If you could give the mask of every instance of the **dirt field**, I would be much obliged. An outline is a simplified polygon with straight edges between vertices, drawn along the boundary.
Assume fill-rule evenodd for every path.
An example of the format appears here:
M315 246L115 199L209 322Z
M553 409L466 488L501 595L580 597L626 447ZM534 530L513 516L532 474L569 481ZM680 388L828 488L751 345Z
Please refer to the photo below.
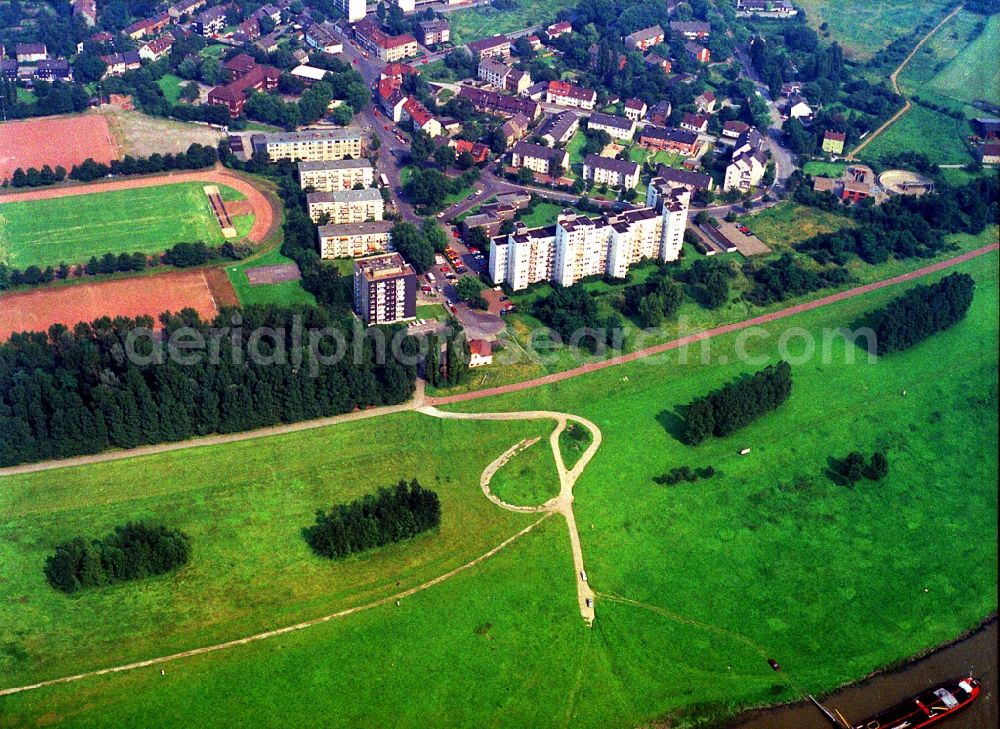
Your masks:
M14 331L45 330L54 323L62 323L70 327L81 321L91 321L102 316L127 316L150 315L155 318L164 311L176 311L186 307L194 308L205 319L213 318L221 306L237 305L237 299L224 271L220 269L173 272L149 276L34 290L0 297L0 341L5 341Z
M122 178L117 180L83 185L37 189L0 196L0 202L18 202L88 194L185 182L204 182L230 186L247 197L239 207L240 215L251 212L256 216L248 236L251 242L260 243L269 237L280 220L280 213L268 198L259 190L244 179L221 167L209 170L186 172L176 172L147 177Z
M147 156L154 153L160 154L185 152L193 142L214 147L224 135L220 130L204 125L152 117L137 111L125 111L109 107L103 107L99 115L108 120L112 136L125 153L135 156Z
M90 157L99 162L107 163L123 156L109 127L106 117L98 114L79 115L33 119L0 124L0 179L9 179L16 168L23 168L61 165L68 169Z

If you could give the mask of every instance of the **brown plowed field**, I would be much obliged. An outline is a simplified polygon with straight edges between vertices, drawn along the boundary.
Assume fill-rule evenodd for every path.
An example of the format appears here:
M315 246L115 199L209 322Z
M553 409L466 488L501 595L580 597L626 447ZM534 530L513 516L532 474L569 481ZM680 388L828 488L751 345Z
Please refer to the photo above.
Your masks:
M144 177L131 177L79 185L58 186L0 195L0 202L18 202L72 196L187 182L200 182L229 186L246 196L240 208L244 213L254 213L255 219L248 237L254 243L261 243L270 236L281 219L275 204L256 187L243 178L221 167L199 171L176 172ZM0 125L1 130L7 125Z
M171 272L162 274L46 288L3 296L0 300L0 341L6 341L14 331L46 331L52 324L62 323L70 327L81 321L91 321L103 317L151 315L155 319L164 311L177 311L187 307L195 309L203 319L212 319L224 305L236 305L238 301L224 270L216 269Z
M42 118L0 123L0 180L10 178L16 168L26 169L33 167L40 169L46 164L54 168L59 164L68 170L88 158L104 164L120 158L121 154L111 134L106 118L98 113L72 116Z

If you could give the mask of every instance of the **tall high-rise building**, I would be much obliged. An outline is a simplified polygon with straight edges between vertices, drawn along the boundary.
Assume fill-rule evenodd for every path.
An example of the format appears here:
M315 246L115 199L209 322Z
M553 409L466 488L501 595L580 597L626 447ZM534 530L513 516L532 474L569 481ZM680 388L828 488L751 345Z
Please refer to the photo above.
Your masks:
M355 309L364 322L370 325L388 324L414 318L416 314L416 272L397 252L357 259L354 264L354 297Z

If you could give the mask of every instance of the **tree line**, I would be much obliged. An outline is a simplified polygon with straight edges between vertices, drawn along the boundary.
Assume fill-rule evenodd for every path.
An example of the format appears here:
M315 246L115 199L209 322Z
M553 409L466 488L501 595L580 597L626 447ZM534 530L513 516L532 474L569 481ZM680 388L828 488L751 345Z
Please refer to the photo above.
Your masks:
M791 393L792 384L791 367L787 362L781 361L754 374L731 382L720 388L692 401L685 409L685 428L682 438L688 445L697 445L711 436L720 437L728 436L769 412L776 409L787 400Z
M934 334L949 328L966 317L974 296L975 282L969 275L962 273L952 273L934 284L917 286L883 307L866 315L866 322L874 332L877 355L883 355L908 349Z
M800 264L793 253L785 253L780 258L759 267L750 264L747 269L752 282L751 289L744 294L744 299L757 306L764 306L825 288L836 287L844 284L851 280L850 271L840 266L833 266L818 270L811 270Z
M468 377L471 353L468 338L457 320L452 319L448 322L449 328L446 334L428 334L428 349L425 361L425 378L431 386L443 388L460 384Z
M413 394L417 368L390 355L380 358L374 339L359 332L348 314L302 305L293 307L251 306L238 310L225 307L212 322L204 322L191 308L160 315L161 341L167 341L185 326L197 332L207 341L205 355L183 365L174 357L158 356L155 342L145 336L134 343L135 357L124 357L128 336L136 327L153 328L153 317L106 317L70 328L57 324L45 332L15 332L0 350L0 466L100 452L109 448L128 448L218 433L229 433L345 413L363 407L401 403ZM294 338L296 316L301 318L302 331L335 330L346 344L348 356L337 358L337 343L325 336L316 348L323 358L313 358L308 337ZM408 360L416 362L420 344L408 336L399 343ZM264 327L277 332L254 342L249 335ZM233 334L234 321L242 322Z
M44 568L45 577L53 587L66 593L161 575L186 564L192 554L190 538L179 530L161 525L142 522L132 522L117 527L103 539L88 540L80 537L58 544L53 554L47 557Z
M314 552L321 556L333 559L340 559L352 554L408 539L439 526L441 517L440 500L435 492L422 486L414 479L407 483L401 479L394 487L382 487L374 494L368 494L346 504L338 504L328 512L317 511L315 524L304 529L305 539Z

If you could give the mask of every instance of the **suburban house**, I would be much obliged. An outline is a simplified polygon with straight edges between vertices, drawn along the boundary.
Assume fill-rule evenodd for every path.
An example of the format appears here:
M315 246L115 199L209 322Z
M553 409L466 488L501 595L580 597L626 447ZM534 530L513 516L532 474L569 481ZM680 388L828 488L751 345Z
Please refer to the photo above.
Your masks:
M665 34L661 26L657 24L634 32L624 37L624 43L626 47L641 51L645 51L653 46L664 42L665 38Z
M606 114L599 112L594 112L588 120L588 129L606 131L613 139L624 140L632 140L636 129L636 123L632 119Z
M491 37L478 40L468 43L467 47L470 53L479 58L488 57L497 57L506 58L511 55L512 44L510 38L504 35L497 35Z
M648 110L646 103L639 99L635 98L629 98L624 105L624 113L626 117L637 122L641 120L646 114Z
M307 45L321 52L333 55L342 53L343 49L343 44L328 26L327 28L324 24L313 24L306 29L304 35L304 39Z
M764 151L764 138L756 129L752 127L740 136L735 145L730 163L726 169L723 190L728 191L734 189L744 192L748 192L761 183L766 167L766 157Z
M519 113L505 122L501 130L508 147L515 142L518 141L526 136L531 121L524 115Z
M477 367L491 364L493 360L492 345L489 341L482 339L470 339L469 344L470 354L469 367Z
M979 161L984 165L995 165L1000 164L1000 142L996 142L995 137L993 140L984 142L977 146L976 151Z
M744 122L735 120L731 120L724 123L722 133L722 137L737 140L740 136L751 128L749 125Z
M448 140L448 144L454 148L457 155L468 152L472 158L475 164L481 164L489 159L490 152L490 148L486 145L479 142L473 142L466 140L458 139Z
M580 118L573 111L564 111L550 117L538 128L537 132L540 138L548 142L549 146L555 146L568 143L579 128Z
M708 174L695 172L684 169L671 167L663 164L659 164L656 171L656 177L651 181L651 185L659 179L669 183L674 188L681 186L687 189L692 193L699 189L712 190L715 185L713 178Z
M651 149L675 152L684 156L693 156L697 154L699 146L698 135L690 131L669 127L664 128L652 126L646 126L639 134L639 145Z
M551 147L546 147L521 141L514 146L511 159L513 168L525 167L536 173L554 176L560 175L569 168L568 155L564 150Z
M442 18L438 18L431 20L427 20L419 22L417 32L422 44L426 46L436 45L448 42L450 39L450 28L447 20Z
M625 189L635 188L639 184L641 166L635 162L605 157L590 153L585 159L583 167L583 178L597 185L604 184L615 187L621 187Z
M595 91L576 86L563 81L553 80L548 83L545 99L547 103L591 110L595 107L597 96Z
M672 112L672 108L671 103L667 100L661 100L648 110L648 120L655 125L666 126L669 122Z
M709 38L711 31L710 23L698 21L670 21L670 30L682 36L688 40L699 40Z
M178 0L180 1L170 6L167 10L168 15L175 21L186 15L189 15L198 10L207 4L207 0Z
M714 93L710 91L706 91L695 98L694 103L699 113L712 113L715 108L717 99Z
M72 68L67 60L63 58L40 60L33 71L33 78L46 81L57 80L69 81L73 78ZM137 56L135 52L129 52Z
M238 24L232 34L232 38L235 42L242 43L247 43L255 40L260 37L261 31L259 22L256 18L250 17Z
M169 54L174 42L174 37L168 33L158 38L151 40L140 47L138 52L140 57L151 61L155 61Z
M710 50L700 44L693 41L690 41L685 44L685 51L696 61L702 64L708 64L711 58Z
M141 58L138 52L134 51L127 51L123 53L117 53L101 56L102 60L107 66L104 76L123 76L127 71L139 69L141 66Z
M354 258L389 251L391 244L391 231L394 225L393 221L372 221L363 223L322 225L318 227L318 235L321 259Z
M822 145L822 151L829 154L839 155L843 154L846 140L846 133L827 130L824 134Z
M670 60L663 57L656 53L652 52L644 55L644 60L647 65L663 70L663 72L669 74L672 69L672 64Z
M125 27L121 32L133 40L139 40L143 38L151 37L155 36L172 23L172 19L168 13L162 13L156 16L139 20Z
M698 114L684 113L680 125L681 128L698 133L706 133L709 121L709 116L702 114Z
M798 94L793 94L788 97L783 109L784 115L791 119L810 120L813 116L813 111L804 97Z
M18 63L36 63L48 58L46 45L41 43L17 43L15 46L15 58Z
M424 105L414 97L409 97L402 106L403 119L408 119L412 122L414 129L418 129L423 131L433 138L442 135L442 128L440 123Z
M416 272L398 253L387 253L358 259L354 263L354 301L355 309L362 320L369 325L389 324L416 318Z
M550 40L565 34L572 33L572 24L567 21L561 21L548 26L545 31L547 36Z

